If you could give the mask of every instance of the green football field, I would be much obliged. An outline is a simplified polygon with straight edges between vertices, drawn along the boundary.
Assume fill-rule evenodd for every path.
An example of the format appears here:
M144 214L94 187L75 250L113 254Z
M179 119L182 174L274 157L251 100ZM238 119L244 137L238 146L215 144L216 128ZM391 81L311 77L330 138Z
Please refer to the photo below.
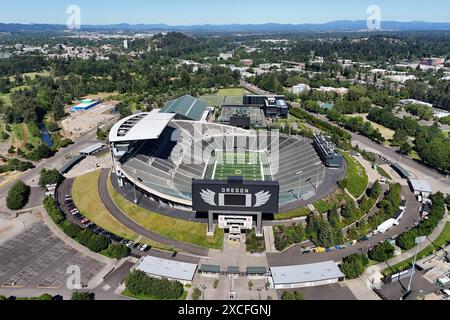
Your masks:
M260 156L259 152L242 152L238 153L232 152L216 152L216 162L207 170L207 178L215 180L225 180L231 176L241 176L246 180L265 180L262 172Z

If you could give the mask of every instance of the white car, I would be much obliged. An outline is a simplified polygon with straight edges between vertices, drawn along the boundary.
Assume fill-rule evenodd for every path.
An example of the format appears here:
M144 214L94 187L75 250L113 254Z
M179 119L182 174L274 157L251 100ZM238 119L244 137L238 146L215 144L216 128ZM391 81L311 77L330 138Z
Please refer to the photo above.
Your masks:
M147 250L148 245L147 244L143 244L139 249L141 251L145 251L146 248Z

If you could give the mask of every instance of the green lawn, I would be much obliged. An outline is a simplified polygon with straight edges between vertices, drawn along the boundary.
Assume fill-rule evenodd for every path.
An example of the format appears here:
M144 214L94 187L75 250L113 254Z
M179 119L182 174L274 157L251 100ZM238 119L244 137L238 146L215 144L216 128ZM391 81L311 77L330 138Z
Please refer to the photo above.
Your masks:
M127 289L125 289L122 293L123 296L125 296L133 298L139 300L161 300L161 299L153 297L154 296L140 295L135 295L132 293ZM184 291L182 295L177 299L175 300L186 300L188 292L186 291Z
M304 208L299 208L282 213L280 213L275 215L275 220L287 220L299 217L308 216L310 213L311 212L308 207L302 207Z
M91 221L105 230L129 240L136 241L138 238L138 234L125 226L115 219L104 206L100 198L98 191L98 184L97 184L100 173L100 171L96 171L76 178L73 185L72 191L72 195L75 205L80 211L82 215L86 217ZM138 242L147 244L154 248L167 251L173 251L173 248L161 244L152 240L145 238L141 238Z
M436 247L441 249L450 243L450 222L448 222L445 227L443 231L439 236L433 243L435 245L430 245L418 253L417 258L418 260L428 256L432 254L437 251ZM412 265L413 259L414 258L410 258L406 260L388 268L385 269L381 272L385 275L388 275L396 273L404 270L408 268Z
M217 96L238 96L242 97L244 94L244 89L242 88L229 88L227 89L219 89L217 93Z
M382 167L378 166L377 165L377 170L381 176L382 176L390 180L392 180L392 178Z
M213 237L208 237L206 234L207 228L206 224L199 223L176 219L147 210L135 205L124 198L115 190L110 181L108 183L108 189L112 198L115 203L127 216L146 228L167 237L177 241L193 244L208 248L221 249L223 246L223 241L224 233L222 229L217 228Z
M73 183L72 192L72 197L75 205L80 210L81 214L97 225L106 230L122 237L133 241L137 239L137 234L128 228L124 226L112 216L103 204L100 198L98 190L98 182L100 171L96 171L77 177Z
M341 152L345 158L347 162L347 181L348 179L347 189L352 196L357 198L362 195L365 191L368 185L368 177L366 172L363 166L347 154L345 152Z

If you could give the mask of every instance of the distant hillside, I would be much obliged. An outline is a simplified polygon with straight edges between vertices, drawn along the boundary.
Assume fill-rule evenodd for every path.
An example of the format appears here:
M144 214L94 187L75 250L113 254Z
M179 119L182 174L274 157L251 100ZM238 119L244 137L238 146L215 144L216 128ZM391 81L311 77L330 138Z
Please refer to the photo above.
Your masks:
M174 31L197 32L241 32L245 33L252 32L323 32L350 31L362 31L367 29L366 20L360 20L358 21L336 21L320 24L279 24L275 23L257 24L239 24L217 25L172 26L164 24L141 24L131 25L126 23L109 25L82 25L82 30L87 31ZM450 23L437 23L418 21L407 22L383 21L381 25L383 31L407 31L440 30L450 30ZM66 30L66 25L48 24L8 24L0 23L0 32L49 32L62 31Z

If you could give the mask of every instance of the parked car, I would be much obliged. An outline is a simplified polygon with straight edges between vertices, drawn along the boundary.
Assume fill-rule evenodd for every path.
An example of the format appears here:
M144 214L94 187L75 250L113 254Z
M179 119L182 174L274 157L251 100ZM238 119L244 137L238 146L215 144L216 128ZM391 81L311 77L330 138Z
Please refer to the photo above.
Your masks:
M147 244L143 244L140 248L139 250L141 251L145 251L148 247L148 245Z

